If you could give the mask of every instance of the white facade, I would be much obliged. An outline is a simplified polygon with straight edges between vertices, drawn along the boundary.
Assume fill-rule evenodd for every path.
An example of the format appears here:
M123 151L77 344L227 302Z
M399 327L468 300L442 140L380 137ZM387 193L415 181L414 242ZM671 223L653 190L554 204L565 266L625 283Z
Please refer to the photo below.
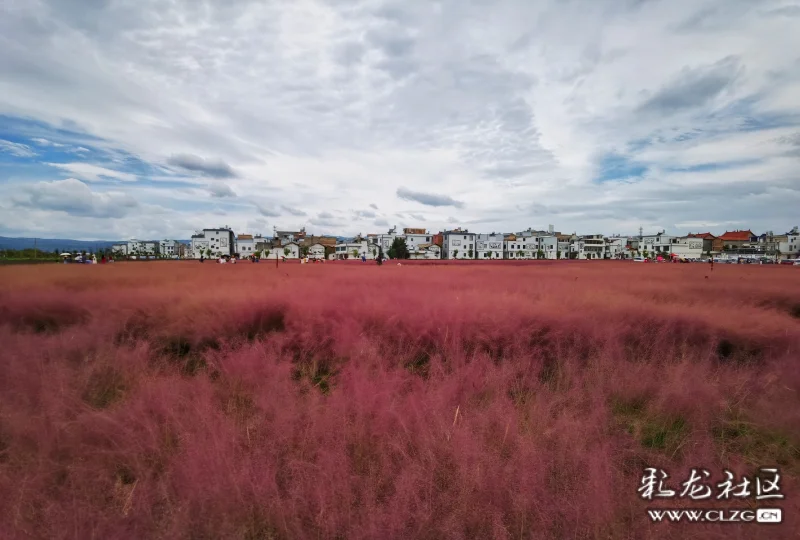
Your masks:
M280 257L285 257L288 259L300 259L300 248L298 244L291 242L292 243L285 244L275 250Z
M671 244L671 253L684 258L695 258L700 259L703 255L703 238L683 237L681 238L677 238L676 241Z
M235 239L232 229L220 228L218 229L205 229L193 235L191 239L192 251L193 257L199 259L201 255L205 257L209 257L208 250L211 250L211 258L218 258L219 256L226 255L230 256L234 254L235 244Z
M308 257L311 259L325 259L325 246L321 244L317 243L310 246L308 250Z
M159 254L164 257L169 258L179 258L179 253L180 243L175 240L163 240L159 242Z
M578 251L578 258L591 260L598 259L604 259L606 251L606 244L604 236L596 233L595 235L586 235L580 238L578 244L580 248Z
M361 240L363 241L349 242L336 244L335 249L335 255L337 259L360 259L363 255L368 259L374 259L373 251L376 251L376 246L369 244L367 240ZM388 256L387 255L388 248L384 250L384 257Z
M413 234L404 234L403 236L405 239L406 245L409 252L411 254L418 250L418 247L422 245L428 245L431 243L433 235L427 233L423 234L411 233Z
M480 260L497 259L502 259L504 255L504 234L476 234L476 258Z
M536 257L539 243L537 236L516 236L516 239L505 240L505 257L508 259L532 259Z
M612 237L606 239L606 258L613 259L619 259L628 258L629 254L627 247L628 240L627 237Z
M410 253L410 259L421 260L437 260L441 258L441 249L438 245L432 244L423 244L418 246L416 251Z
M571 247L570 241L563 241L559 240L557 243L557 257L561 259L568 259Z
M554 236L547 235L538 237L538 249L542 251L545 260L557 260L558 244L558 239Z
M470 233L466 231L455 230L453 231L447 231L443 233L442 259L465 259L474 258L475 254L476 237L475 233ZM470 258L470 251L472 255Z
M654 235L643 236L639 242L638 250L642 256L646 250L648 257L652 257L671 253L671 245L678 239L675 236L667 235L662 232Z
M258 244L263 242L263 238L259 235L252 236L250 235L241 235L236 238L235 247L235 253L238 253L240 257L248 257L253 256L258 249L257 243Z

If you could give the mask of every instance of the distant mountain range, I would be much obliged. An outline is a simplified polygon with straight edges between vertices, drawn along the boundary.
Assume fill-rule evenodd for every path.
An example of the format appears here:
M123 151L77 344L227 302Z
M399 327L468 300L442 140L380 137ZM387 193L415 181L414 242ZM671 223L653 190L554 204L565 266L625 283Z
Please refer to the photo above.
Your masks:
M11 249L15 250L30 249L35 247L41 251L50 252L57 250L62 251L71 251L94 250L105 248L109 248L118 241L85 241L68 239L18 238L4 237L0 236L0 249Z

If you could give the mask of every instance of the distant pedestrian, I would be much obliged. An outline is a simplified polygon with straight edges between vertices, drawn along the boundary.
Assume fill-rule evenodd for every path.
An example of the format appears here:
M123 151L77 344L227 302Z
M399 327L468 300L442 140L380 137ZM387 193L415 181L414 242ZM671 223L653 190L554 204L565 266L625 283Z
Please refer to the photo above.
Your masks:
M713 273L714 264L714 261L712 257L711 259L709 259L710 264L710 268Z

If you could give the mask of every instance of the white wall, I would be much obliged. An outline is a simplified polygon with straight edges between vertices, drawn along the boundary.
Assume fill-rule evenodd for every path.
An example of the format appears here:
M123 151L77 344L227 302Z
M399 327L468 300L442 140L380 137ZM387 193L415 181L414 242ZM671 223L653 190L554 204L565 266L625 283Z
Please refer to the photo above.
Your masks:
M443 258L448 259L469 259L469 249L473 250L472 259L475 255L475 233L453 232L443 234Z
M480 260L498 259L502 259L504 254L504 236L501 234L476 234L476 258Z

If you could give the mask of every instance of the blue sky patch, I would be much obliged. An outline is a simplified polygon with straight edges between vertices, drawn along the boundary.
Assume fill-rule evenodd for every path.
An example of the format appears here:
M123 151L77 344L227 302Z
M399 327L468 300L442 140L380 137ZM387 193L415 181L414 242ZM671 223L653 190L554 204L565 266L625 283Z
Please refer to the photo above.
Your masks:
M595 180L596 182L601 183L612 181L635 179L641 178L648 170L648 166L630 159L622 155L614 153L607 153L601 159L599 165L599 173Z

